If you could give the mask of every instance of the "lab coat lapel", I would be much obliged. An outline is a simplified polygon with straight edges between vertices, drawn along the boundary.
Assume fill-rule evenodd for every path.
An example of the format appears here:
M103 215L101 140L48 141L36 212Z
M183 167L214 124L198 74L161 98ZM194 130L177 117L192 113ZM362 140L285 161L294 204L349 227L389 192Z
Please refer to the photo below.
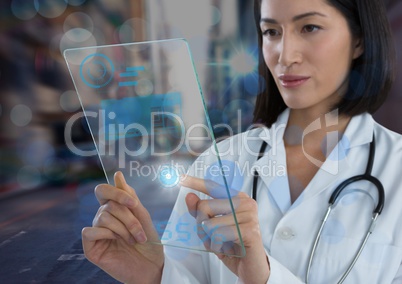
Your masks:
M316 195L327 189L327 188L331 186L335 188L337 184L349 177L347 173L350 173L350 163L348 157L344 157L338 160L331 160L327 159L307 186L302 194L304 200ZM337 146L332 153L337 152L341 157L345 152L341 147L337 148Z
M374 128L374 121L370 115L366 113L352 118L342 138L328 157L299 198L305 200L314 196L325 190L330 186L334 188L342 181L354 175L363 173L364 169L353 167L354 158L349 156L349 153L352 148L362 147L371 142ZM266 152L258 161L254 162L254 167L259 174L260 178L268 188L268 193L270 197L276 204L284 215L291 206L289 186L286 168L286 154L283 142L283 135L288 119L289 111L287 108L279 117L276 123L269 129L260 133L260 138L267 142L268 146ZM360 155L365 151L354 151ZM299 199L294 203L299 203Z
M321 167L304 191L302 195L304 200L320 193L329 187L334 188L346 179L352 176L364 173L365 167L354 164L355 158L350 154L353 148L355 154L360 155L366 155L366 152L362 148L372 141L374 122L370 114L365 113L352 118L342 138Z
M277 206L280 211L284 214L289 208L291 204L290 201L290 196L289 185L286 170L286 154L283 141L283 135L287 124L289 113L289 109L286 109L278 118L278 120L268 129L260 133L259 137L268 144L267 148L263 156L253 164L254 169L258 172L260 178L267 188L269 197Z
M288 210L291 205L290 198L290 193L288 180L286 172L286 159L285 152L283 147L278 147L278 149L270 148L268 152L262 157L253 164L258 173L260 178L266 187L264 190L268 190L268 194L269 198L275 203L280 211L284 214ZM262 193L261 191L258 193Z

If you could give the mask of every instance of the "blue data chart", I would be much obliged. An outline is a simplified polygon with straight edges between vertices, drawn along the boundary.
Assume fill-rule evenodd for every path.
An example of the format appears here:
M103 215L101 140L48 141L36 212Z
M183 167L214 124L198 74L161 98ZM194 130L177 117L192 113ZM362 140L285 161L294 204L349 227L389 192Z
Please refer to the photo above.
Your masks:
M104 123L103 127L106 140L115 140L123 138L143 136L147 136L164 133L173 133L181 131L182 121L182 101L180 93L163 94L132 97L128 97L120 99L101 100L101 109L104 114Z

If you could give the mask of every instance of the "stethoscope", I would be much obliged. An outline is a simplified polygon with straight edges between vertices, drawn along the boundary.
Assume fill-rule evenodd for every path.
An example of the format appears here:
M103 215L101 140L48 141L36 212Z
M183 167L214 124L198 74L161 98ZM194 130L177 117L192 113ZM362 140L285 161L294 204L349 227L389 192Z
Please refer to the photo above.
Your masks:
M338 282L338 284L343 283L346 278L354 266L361 254L368 240L374 229L378 217L381 213L384 206L385 195L382 183L375 177L371 175L375 154L375 136L373 133L373 138L370 147L369 156L365 173L361 175L354 176L347 179L337 186L333 192L328 202L328 207L317 234L311 251L308 266L306 272L306 283L309 283L309 276L313 259L324 227L327 220L338 197L345 187L355 182L364 180L368 181L376 186L378 193L378 202L376 207L373 211L372 219L366 235L361 244L351 263L346 271ZM259 174L255 169L254 174L252 197L256 201L257 185ZM267 146L267 142L263 141L257 159L258 160L262 157Z

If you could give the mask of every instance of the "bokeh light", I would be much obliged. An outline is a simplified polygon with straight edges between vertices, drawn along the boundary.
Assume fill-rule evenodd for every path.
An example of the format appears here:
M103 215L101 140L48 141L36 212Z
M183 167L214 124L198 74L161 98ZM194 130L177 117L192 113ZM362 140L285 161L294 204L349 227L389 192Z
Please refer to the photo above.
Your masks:
M63 110L67 112L74 112L79 110L80 108L80 103L76 92L72 90L67 90L69 91L65 91L60 97L60 105Z
M79 6L85 3L87 1L85 0L67 0L69 5L75 6Z
M29 189L34 188L40 185L42 177L38 169L32 166L25 166L18 171L17 176L17 181L22 189Z
M80 28L85 29L91 32L95 31L94 30L94 24L92 19L88 14L81 12L76 12L71 14L66 18L64 22L63 29L65 33L72 29L76 28Z
M341 193L339 197L340 199L340 204L343 206L349 206L355 204L359 199L359 195L361 194L361 190L360 190L357 188L345 188Z
M255 57L251 54L246 52L247 51L241 51L237 53L230 59L229 63L235 73L239 75L246 75L256 70L257 65L257 61Z
M150 80L146 79L141 79L139 80L138 80L137 84L135 87L135 89L138 95L143 96L151 95L153 92L154 88L154 84Z
M118 29L118 38L121 43L128 43L141 41L141 36L145 31L146 23L147 22L140 18L131 18L123 23Z
M25 149L22 150L20 154L21 154L21 160L27 165L38 167L38 168L43 166L46 160L53 158L55 155L55 150L53 146L49 143L45 141L41 140L34 140L36 141L32 141L26 145L25 144Z
M22 20L29 20L33 18L37 13L37 11L35 8L34 1L24 0L13 0L11 3L11 10L15 17L16 17Z
M44 17L49 18L55 18L63 14L67 7L67 2L64 0L34 0L34 6L38 13Z
M226 119L225 123L226 121L231 127L236 128L240 128L242 124L247 124L251 122L253 113L254 105L250 102L246 100L238 99L240 100L233 100L228 104L226 106L223 111L224 116L222 117ZM237 133L239 129L234 129L235 133ZM240 121L241 125L238 125Z
M30 108L28 106L20 104L13 107L10 114L10 118L13 123L17 126L25 126L29 124L31 122L32 118L32 112Z
M91 32L89 30L82 28L73 28L66 32L65 35L70 41L77 42L84 42L88 40L93 36Z
M85 29L79 28L75 28L70 30L64 34L60 41L60 52L63 53L65 49L72 48L95 46L97 45L97 42L95 38L91 32Z
M221 20L221 11L215 6L211 5L211 19L212 17L211 22L211 24L214 25L218 24Z
M115 119L116 117L116 113L114 112L110 112L108 115L109 119Z
M50 158L44 163L43 170L44 175L50 179L50 180L55 181L63 179L66 176L67 166L66 162L62 159L58 158L52 158L54 157Z
M253 95L251 96L256 96L261 92L263 92L266 88L266 81L262 76L257 73L252 72L244 76L243 81L244 87L248 94Z
M322 236L327 236L329 237L322 238L322 241L329 244L336 244L342 241L345 237L346 231L345 227L340 220L334 219L329 219L324 227L322 232Z

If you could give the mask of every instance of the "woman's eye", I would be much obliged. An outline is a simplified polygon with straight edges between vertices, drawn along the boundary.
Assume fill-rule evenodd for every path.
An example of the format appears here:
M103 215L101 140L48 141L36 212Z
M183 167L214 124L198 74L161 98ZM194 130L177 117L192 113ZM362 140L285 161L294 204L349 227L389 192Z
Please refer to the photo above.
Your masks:
M280 34L279 33L277 30L273 29L268 29L264 31L263 30L263 35L269 36L270 37L274 37Z
M315 25L306 25L305 27L304 25L302 32L306 32L309 33L314 32L320 29L321 28Z

